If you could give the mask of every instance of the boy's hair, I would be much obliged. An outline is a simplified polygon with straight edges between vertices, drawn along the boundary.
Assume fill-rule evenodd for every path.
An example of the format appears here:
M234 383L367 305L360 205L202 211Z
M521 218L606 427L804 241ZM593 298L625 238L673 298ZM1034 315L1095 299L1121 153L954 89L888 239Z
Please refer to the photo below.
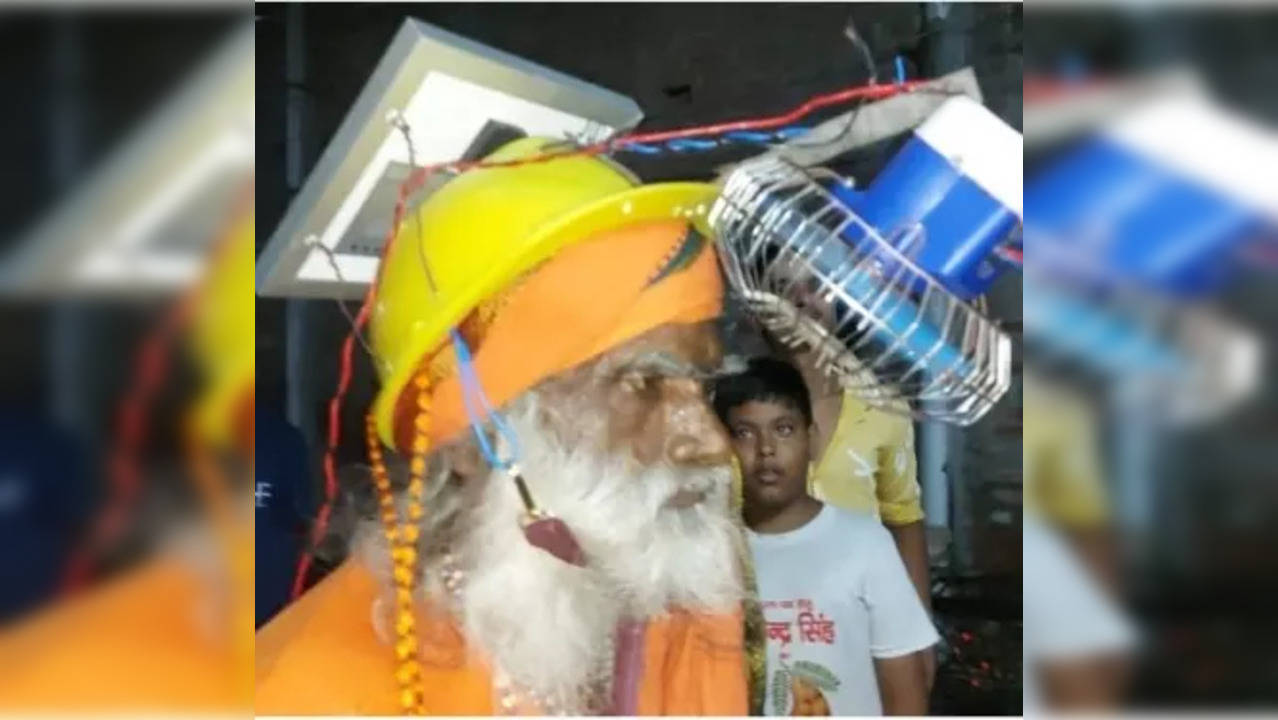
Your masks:
M751 401L771 401L788 405L801 413L809 425L813 420L809 391L799 371L791 363L772 357L758 357L750 360L744 372L723 377L715 383L713 391L713 404L716 413L725 425L728 421L728 413L734 408Z

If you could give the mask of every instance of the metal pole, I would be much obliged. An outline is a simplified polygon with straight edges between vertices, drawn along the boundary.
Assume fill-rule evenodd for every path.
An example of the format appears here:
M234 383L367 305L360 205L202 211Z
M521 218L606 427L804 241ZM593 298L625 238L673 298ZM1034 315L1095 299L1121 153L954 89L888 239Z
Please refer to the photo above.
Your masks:
M82 145L85 113L81 83L83 68L81 28L73 12L63 12L53 22L53 39L49 70L50 74L51 100L48 110L49 135L48 170L54 195L62 195L70 190L83 163ZM49 395L50 413L57 422L95 445L98 438L93 437L90 384L96 374L84 372L84 363L94 356L89 334L93 324L87 314L89 309L79 302L68 299L59 301L52 307L47 347L49 354L50 382Z
M1128 385L1120 388L1111 396L1114 434L1114 480L1112 491L1115 498L1114 508L1121 539L1121 549L1128 565L1148 560L1148 541L1155 509L1156 496L1155 469L1154 463L1158 432L1149 414L1147 398L1141 397L1139 391Z
M955 532L952 516L958 514L951 506L951 490L958 494L962 489L952 485L962 481L962 473L956 468L951 446L951 429L944 422L924 421L918 425L919 452L919 476L928 535L947 545L952 538L958 566L970 564L970 543L963 542L962 532ZM927 34L925 58L921 70L925 77L937 77L969 65L969 42L966 34L969 11L965 6L942 2L923 4L923 27ZM943 322L944 318L932 318Z
M287 5L285 13L285 57L286 91L285 163L286 181L290 196L295 195L303 182L308 164L307 150L308 100L305 89L307 71L305 54L304 5L295 3ZM301 432L309 448L319 447L319 432L314 411L314 395L307 376L313 371L313 354L311 346L314 340L308 310L310 303L304 300L286 300L285 314L286 388L288 421Z

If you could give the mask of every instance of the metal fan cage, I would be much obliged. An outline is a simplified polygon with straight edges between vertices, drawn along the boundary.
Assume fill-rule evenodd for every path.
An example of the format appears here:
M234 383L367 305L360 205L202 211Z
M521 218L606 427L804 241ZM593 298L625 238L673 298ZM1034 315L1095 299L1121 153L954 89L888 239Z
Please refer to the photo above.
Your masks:
M900 229L886 238L826 189L843 179L826 170L803 169L777 157L761 157L742 164L729 175L709 215L728 282L758 320L780 340L798 351L813 350L821 370L871 405L889 411L966 426L978 420L1008 391L1011 380L1011 342L1007 335L980 312L944 288L909 258L927 240L921 225Z
M1150 287L1099 276L1078 252L1071 258L1054 245L1039 243L1043 251L1025 266L1024 322L1027 359L1044 375L1089 386L1098 382L1106 394L1122 395L1124 403L1172 425L1187 426L1219 418L1256 389L1263 375L1264 347L1254 329L1239 323L1213 304L1175 298Z

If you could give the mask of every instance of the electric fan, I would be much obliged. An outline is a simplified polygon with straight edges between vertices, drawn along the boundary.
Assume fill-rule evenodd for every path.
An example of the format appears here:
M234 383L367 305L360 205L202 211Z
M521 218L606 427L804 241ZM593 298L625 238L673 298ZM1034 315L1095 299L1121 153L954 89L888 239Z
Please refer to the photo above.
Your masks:
M1082 370L1129 392L1140 388L1151 416L1187 422L1202 421L1226 410L1255 387L1260 374L1260 344L1254 335L1209 305L1239 273L1238 251L1257 239L1273 234L1278 213L1272 194L1272 174L1278 160L1278 144L1271 135L1195 95L1155 101L1120 117L1067 152L1036 176L1024 193L1030 219L1024 231L1032 260L1025 266L1025 338L1035 359Z
M1012 350L1009 337L974 304L1002 270L995 251L1017 237L1021 213L1021 136L987 110L965 96L945 102L911 137L864 192L828 169L803 169L779 157L765 156L742 163L728 175L709 215L728 282L752 313L774 336L795 349L815 351L819 367L875 407L968 426L982 417L1010 387Z

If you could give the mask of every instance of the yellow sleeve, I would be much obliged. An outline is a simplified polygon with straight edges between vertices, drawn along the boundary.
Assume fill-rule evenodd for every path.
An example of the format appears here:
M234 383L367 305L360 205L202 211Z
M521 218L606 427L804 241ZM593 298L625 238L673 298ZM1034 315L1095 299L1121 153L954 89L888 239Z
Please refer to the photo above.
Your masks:
M1107 523L1109 516L1109 504L1094 443L1088 428L1072 424L1060 438L1060 444L1044 468L1038 489L1040 508L1047 517L1059 524L1075 527L1089 527Z
M920 521L925 517L921 502L921 490L917 477L917 461L914 444L913 423L907 418L881 414L884 420L891 425L891 430L885 438L885 442L877 449L878 457L875 487L881 521L890 525L904 525Z
M1027 512L1034 512L1057 524L1082 528L1107 523L1110 514L1108 497L1095 435L1095 423L1088 408L1074 397L1058 394L1042 394L1027 383L1024 408L1025 503Z

